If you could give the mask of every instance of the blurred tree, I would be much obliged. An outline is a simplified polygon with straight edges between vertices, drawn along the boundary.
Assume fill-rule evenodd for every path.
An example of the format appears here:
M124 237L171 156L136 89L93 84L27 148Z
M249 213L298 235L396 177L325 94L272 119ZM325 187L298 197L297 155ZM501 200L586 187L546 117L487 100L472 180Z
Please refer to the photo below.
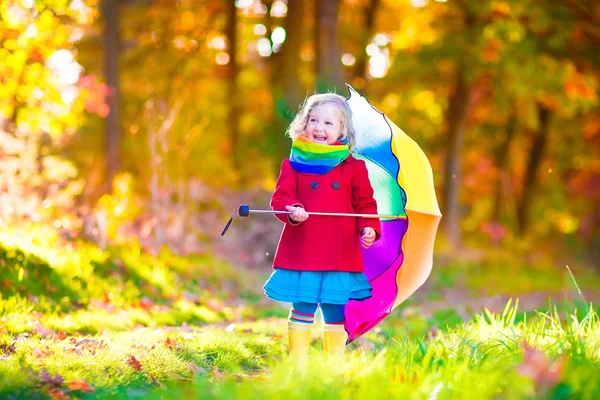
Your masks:
M339 0L321 0L316 2L315 13L315 35L316 57L315 71L316 77L316 87L318 92L335 91L343 94L344 88L344 83L342 78L341 57L338 40L338 14Z
M225 0L225 6L227 17L226 35L229 48L228 53L229 53L228 88L229 105L228 118L229 133L231 144L233 159L233 168L238 172L242 169L243 157L243 149L240 148L240 118L242 110L239 105L238 98L238 87L237 83L239 71L237 60L238 36L237 27L238 23L237 10L235 2Z
M456 84L453 93L449 99L446 125L448 140L448 146L444 171L443 210L445 222L443 224L446 233L449 239L455 247L460 247L462 242L461 221L461 214L459 200L459 191L461 187L462 180L461 165L465 126L469 110L471 86L466 82L465 71L466 67L458 65L456 73Z
M367 87L366 83L367 79L368 71L367 55L365 50L374 33L375 25L375 17L380 4L382 0L369 0L367 4L364 7L361 14L364 15L364 29L358 29L359 36L358 43L358 50L356 53L355 62L353 70L352 84L355 89L360 90L361 94L365 96L367 95Z
M119 54L119 7L118 0L103 0L102 8L104 19L104 54L105 66L104 71L106 83L109 89L107 96L107 102L109 109L108 114L105 119L105 147L106 155L105 159L106 167L106 180L104 186L104 191L110 193L112 189L112 184L115 176L120 168L120 130L121 128L119 116L119 70L118 66Z
M193 219L206 209L220 207L219 188L252 188L269 191L274 183L273 170L289 152L290 140L282 135L306 93L316 89L344 92L343 77L368 96L370 101L417 140L431 159L444 213L444 231L457 247L463 236L480 241L481 226L491 220L539 238L555 235L598 235L597 179L600 173L597 149L599 58L597 21L600 9L592 0L541 2L535 0L449 1L338 0L307 2L299 0L257 0L121 1L118 9L118 32L90 24L95 2L63 2L38 1L35 12L25 10L16 3L2 3L2 77L0 84L3 133L0 147L18 164L20 176L41 177L53 155L67 156L79 166L78 175L86 178L85 192L104 183L104 170L118 166L113 159L120 143L122 171L130 173L132 179L116 179L116 184L133 188L122 193L139 196L145 204L131 208L127 217L151 220L167 243L192 230ZM108 107L103 101L111 91L94 77L105 73L107 85L117 88L122 101ZM104 126L114 125L118 110L117 138L104 131ZM117 2L106 0L103 8L106 20ZM35 196L42 197L55 190L54 182ZM55 85L71 76L78 76L77 83ZM118 78L115 72L117 55L120 59ZM72 60L76 52L79 72ZM122 204L104 200L101 204Z
M290 147L290 140L283 134L302 100L302 87L300 75L300 71L302 60L300 56L304 33L305 19L305 0L289 0L287 5L288 9L284 25L286 37L280 51L277 55L274 77L275 125L273 130L274 134L275 151L273 155L275 160L274 164L275 170L279 170L281 160L287 157Z
M511 196L508 192L509 188L510 175L509 160L509 152L517 130L517 119L516 110L511 109L504 135L501 135L500 143L497 147L495 154L495 164L499 170L494 203L493 221L498 223L501 219L502 211L507 205L507 197Z
M532 145L530 151L530 156L526 167L522 193L517 205L517 216L519 231L522 235L527 230L529 219L528 211L531 203L532 195L536 188L536 180L545 151L549 140L550 110L540 103L538 106L538 115L539 121L538 126L533 136Z

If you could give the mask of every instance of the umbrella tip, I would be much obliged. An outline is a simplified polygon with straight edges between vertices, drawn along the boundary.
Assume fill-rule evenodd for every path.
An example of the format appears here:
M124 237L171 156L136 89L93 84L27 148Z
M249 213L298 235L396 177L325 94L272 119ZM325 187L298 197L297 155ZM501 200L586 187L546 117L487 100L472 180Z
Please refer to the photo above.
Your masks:
M238 208L238 215L242 217L246 217L249 216L250 212L249 206L245 204L241 204Z

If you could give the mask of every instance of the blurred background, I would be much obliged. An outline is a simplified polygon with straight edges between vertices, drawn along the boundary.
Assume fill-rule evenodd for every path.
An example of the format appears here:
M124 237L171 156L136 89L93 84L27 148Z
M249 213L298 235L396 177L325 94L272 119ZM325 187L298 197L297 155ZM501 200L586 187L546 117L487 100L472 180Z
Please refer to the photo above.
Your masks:
M209 254L242 267L268 273L281 228L276 219L265 215L235 221L227 236L219 236L231 210L240 203L267 209L281 160L287 156L292 142L283 133L307 94L325 91L348 95L344 83L349 83L421 145L431 162L443 218L436 245L436 268L460 258L477 262L510 253L523 264L546 263L549 269L564 270L564 264L600 267L600 4L591 0L321 0L0 0L0 220L4 226L21 227L31 223L52 226L64 240L89 239L103 248L137 243L151 255L166 249L177 255Z

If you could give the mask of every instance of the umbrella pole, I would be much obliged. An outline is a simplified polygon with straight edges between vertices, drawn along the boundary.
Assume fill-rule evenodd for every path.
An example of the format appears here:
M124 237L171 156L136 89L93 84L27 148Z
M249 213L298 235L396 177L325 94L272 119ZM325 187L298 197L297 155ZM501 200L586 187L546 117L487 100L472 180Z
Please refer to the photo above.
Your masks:
M398 219L406 219L406 216L392 215L371 214L349 213L316 212L308 212L308 215L332 216L343 217L352 217L373 218ZM294 212L288 211L271 210L255 209L251 209L245 205L241 205L238 209L238 215L246 218L250 214L291 214Z

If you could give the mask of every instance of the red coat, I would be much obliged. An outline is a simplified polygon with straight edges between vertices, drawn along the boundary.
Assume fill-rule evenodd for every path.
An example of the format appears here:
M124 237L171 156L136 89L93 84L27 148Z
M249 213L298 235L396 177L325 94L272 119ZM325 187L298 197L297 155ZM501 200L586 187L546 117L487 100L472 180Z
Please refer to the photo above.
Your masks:
M308 271L330 271L363 272L364 268L360 243L360 233L364 227L372 227L376 232L379 240L380 224L377 218L342 217L310 215L306 221L298 224L289 219L287 214L274 214L285 224L273 262L273 268ZM364 161L349 157L325 175L316 175L300 173L292 168L288 159L284 160L271 202L273 210L286 210L285 205L302 205L307 212L328 212L377 214L377 206Z

